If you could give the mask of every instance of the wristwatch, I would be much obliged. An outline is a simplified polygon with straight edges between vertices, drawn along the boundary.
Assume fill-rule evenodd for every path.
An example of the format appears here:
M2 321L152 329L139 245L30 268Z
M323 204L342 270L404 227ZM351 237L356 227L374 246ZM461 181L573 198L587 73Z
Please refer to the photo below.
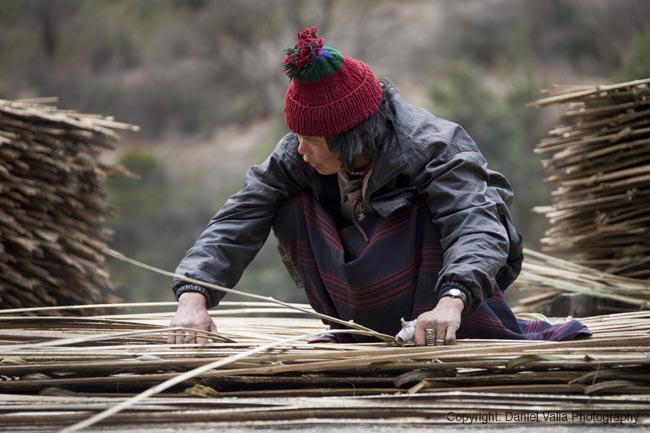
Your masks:
M467 306L467 296L460 289L456 288L452 288L446 290L440 294L439 298L448 297L456 298L462 300L465 306L466 304Z

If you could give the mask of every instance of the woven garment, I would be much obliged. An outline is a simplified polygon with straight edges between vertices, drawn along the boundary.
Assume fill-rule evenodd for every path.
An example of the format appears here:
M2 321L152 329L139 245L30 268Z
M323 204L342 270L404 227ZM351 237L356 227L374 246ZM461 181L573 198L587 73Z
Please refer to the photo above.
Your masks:
M395 212L386 218L372 213L360 223L370 240L366 242L355 226L337 227L335 223L336 218L309 194L304 192L293 197L280 208L274 224L274 231L279 243L278 247L283 261L297 285L305 290L310 304L316 311L345 320L351 320L382 333L394 335L401 329L400 319L411 320L434 307L437 299L433 292L438 273L442 266L443 253L439 243L439 232L432 222L427 206L423 200ZM505 301L500 290L496 288L494 296L484 301L478 310L463 319L457 338L479 338L567 340L590 335L588 329L578 321L555 325L542 321L517 320ZM352 335L338 335L340 342L357 342L374 341L362 336ZM338 329L338 325L330 323L331 329Z
M497 339L538 340L557 341L564 341L587 337L592 334L584 324L576 320L571 320L564 323L554 324L541 320L531 320L517 319L506 302L502 291L497 288L491 297L484 300L477 310L463 319L456 338Z

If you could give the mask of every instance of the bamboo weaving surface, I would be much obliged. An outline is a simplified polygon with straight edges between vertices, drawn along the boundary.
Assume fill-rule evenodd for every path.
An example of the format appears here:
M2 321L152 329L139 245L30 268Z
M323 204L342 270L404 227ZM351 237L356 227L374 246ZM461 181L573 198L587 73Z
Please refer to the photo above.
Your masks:
M399 346L387 343L346 345L338 344L306 344L307 334L315 335L325 329L319 320L291 314L273 304L259 303L227 303L212 313L219 328L219 340L209 345L168 346L165 342L171 313L134 314L82 317L25 317L9 311L0 311L0 428L63 429L196 367L238 355L240 359L209 370L133 404L103 421L103 425L165 425L196 422L205 425L290 425L314 423L368 423L375 422L420 425L449 423L449 413L493 413L503 423L505 413L521 414L521 422L531 422L526 413L567 414L567 422L575 422L571 413L628 414L640 416L638 423L649 421L650 409L650 312L644 311L580 319L594 331L592 339L564 342L465 340L454 346L429 347ZM276 347L245 357L247 351L280 341ZM281 339L296 338L292 343L281 343Z

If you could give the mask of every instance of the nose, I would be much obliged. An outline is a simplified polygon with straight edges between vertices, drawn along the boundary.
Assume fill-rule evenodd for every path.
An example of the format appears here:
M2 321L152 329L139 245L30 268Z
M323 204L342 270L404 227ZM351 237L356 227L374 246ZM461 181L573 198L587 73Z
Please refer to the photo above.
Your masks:
M303 156L305 155L306 145L305 147L305 142L301 136L298 136L299 144L298 148L297 149L298 153Z

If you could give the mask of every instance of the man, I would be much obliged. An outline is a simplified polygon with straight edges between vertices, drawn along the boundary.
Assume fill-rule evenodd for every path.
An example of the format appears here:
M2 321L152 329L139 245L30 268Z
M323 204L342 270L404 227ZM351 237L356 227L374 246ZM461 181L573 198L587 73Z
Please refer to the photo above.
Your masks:
M572 339L590 332L576 320L557 327L544 322L516 320L501 293L516 278L522 266L522 241L512 224L508 207L512 198L511 188L504 176L489 169L476 145L461 127L406 103L389 83L378 80L369 66L326 45L313 28L300 31L298 44L287 50L283 66L291 81L285 97L285 120L291 132L283 137L265 163L250 168L243 188L225 203L176 269L178 274L232 288L274 228L282 258L297 285L305 290L314 310L394 335L400 328L400 318L418 319L414 339L417 345L455 344L456 338ZM206 308L215 306L223 295L176 279L172 285L180 305L170 325L217 332ZM322 338L331 341L368 341L363 337L330 333ZM170 344L187 342L183 335L170 336ZM199 344L208 341L198 336Z

